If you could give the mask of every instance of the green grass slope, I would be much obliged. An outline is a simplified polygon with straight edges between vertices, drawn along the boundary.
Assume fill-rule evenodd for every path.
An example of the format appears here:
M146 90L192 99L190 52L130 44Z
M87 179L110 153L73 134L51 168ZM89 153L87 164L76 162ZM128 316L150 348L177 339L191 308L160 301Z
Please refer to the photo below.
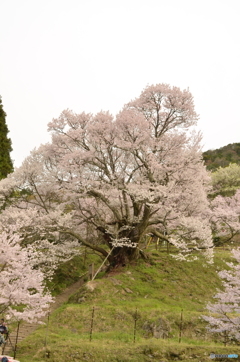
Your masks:
M69 302L64 304L51 315L48 324L41 326L18 346L18 352L17 356L21 362L43 361L60 362L66 361L121 362L133 361L140 362L155 361L162 362L178 360L185 361L210 361L209 353L222 354L238 353L240 357L240 347L235 345L224 346L220 337L209 334L206 330L206 325L201 318L202 314L206 313L205 307L207 302L211 300L217 289L221 287L221 282L217 274L218 270L226 269L226 261L230 261L230 251L219 249L215 251L214 264L207 264L203 256L194 262L180 261L176 260L164 250L152 250L150 262L140 261L134 264L107 274L102 273L93 281L88 282L69 298ZM221 357L221 361L229 360Z

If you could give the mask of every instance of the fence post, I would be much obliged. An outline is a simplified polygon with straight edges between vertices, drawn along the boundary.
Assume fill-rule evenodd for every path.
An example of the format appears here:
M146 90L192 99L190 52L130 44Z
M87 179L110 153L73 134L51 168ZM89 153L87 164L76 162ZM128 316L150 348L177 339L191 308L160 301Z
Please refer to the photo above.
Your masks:
M135 344L136 336L136 331L137 317L137 309L136 307L136 311L134 315L134 342Z
M46 332L45 337L45 341L44 346L45 344L45 354L46 358L50 358L50 353L51 352L47 351L47 341L48 337L49 325L50 316L50 312L48 312L47 321Z
M90 343L92 339L93 324L94 318L94 308L93 306L92 311L91 325L90 330Z
M179 328L179 343L181 343L182 332L183 328L183 308L181 311L180 325Z
M224 346L227 346L228 339L228 335L226 329L224 332Z
M85 247L84 255L83 264L85 268L86 262L87 248L88 247Z
M89 265L89 280L93 280L92 279L94 275L94 263L93 263Z
M20 325L20 321L18 321L18 324L16 337L14 351L14 357L13 357L15 360L17 348L18 338Z

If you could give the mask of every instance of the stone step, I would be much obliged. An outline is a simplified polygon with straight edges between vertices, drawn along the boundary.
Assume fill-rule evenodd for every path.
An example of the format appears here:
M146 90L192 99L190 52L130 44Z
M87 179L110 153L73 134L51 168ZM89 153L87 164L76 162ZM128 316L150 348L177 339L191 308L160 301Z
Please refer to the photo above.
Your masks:
M15 329L13 332L9 333L9 336L7 340L3 350L5 354L10 354L14 351L16 343L16 339L17 340L17 344L19 343L30 334L34 332L39 325L40 324L36 324L22 323L22 325L20 325L18 332Z

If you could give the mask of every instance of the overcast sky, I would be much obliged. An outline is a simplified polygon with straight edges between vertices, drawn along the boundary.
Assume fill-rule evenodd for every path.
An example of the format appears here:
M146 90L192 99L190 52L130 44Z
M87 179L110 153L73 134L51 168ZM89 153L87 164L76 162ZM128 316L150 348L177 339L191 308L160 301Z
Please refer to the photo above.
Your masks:
M102 109L116 114L125 103L138 96L148 84L167 83L182 89L189 88L194 97L196 109L200 116L199 127L203 134L203 150L214 149L236 142L240 142L240 118L239 114L240 94L240 0L1 0L0 43L0 91L13 148L12 157L15 167L19 166L32 149L49 140L47 129L47 123L58 116L66 107L76 112L85 111L95 113Z

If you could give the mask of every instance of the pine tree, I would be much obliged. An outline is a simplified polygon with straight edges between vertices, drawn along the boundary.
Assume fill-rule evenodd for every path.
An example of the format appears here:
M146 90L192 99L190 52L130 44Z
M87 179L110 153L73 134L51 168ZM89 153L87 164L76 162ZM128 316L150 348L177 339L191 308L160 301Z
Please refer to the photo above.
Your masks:
M6 116L6 114L3 109L1 97L0 98L0 179L7 177L7 175L13 171L13 164L10 156L10 152L12 151L11 143L11 139L7 137L7 135L9 131L5 120Z

